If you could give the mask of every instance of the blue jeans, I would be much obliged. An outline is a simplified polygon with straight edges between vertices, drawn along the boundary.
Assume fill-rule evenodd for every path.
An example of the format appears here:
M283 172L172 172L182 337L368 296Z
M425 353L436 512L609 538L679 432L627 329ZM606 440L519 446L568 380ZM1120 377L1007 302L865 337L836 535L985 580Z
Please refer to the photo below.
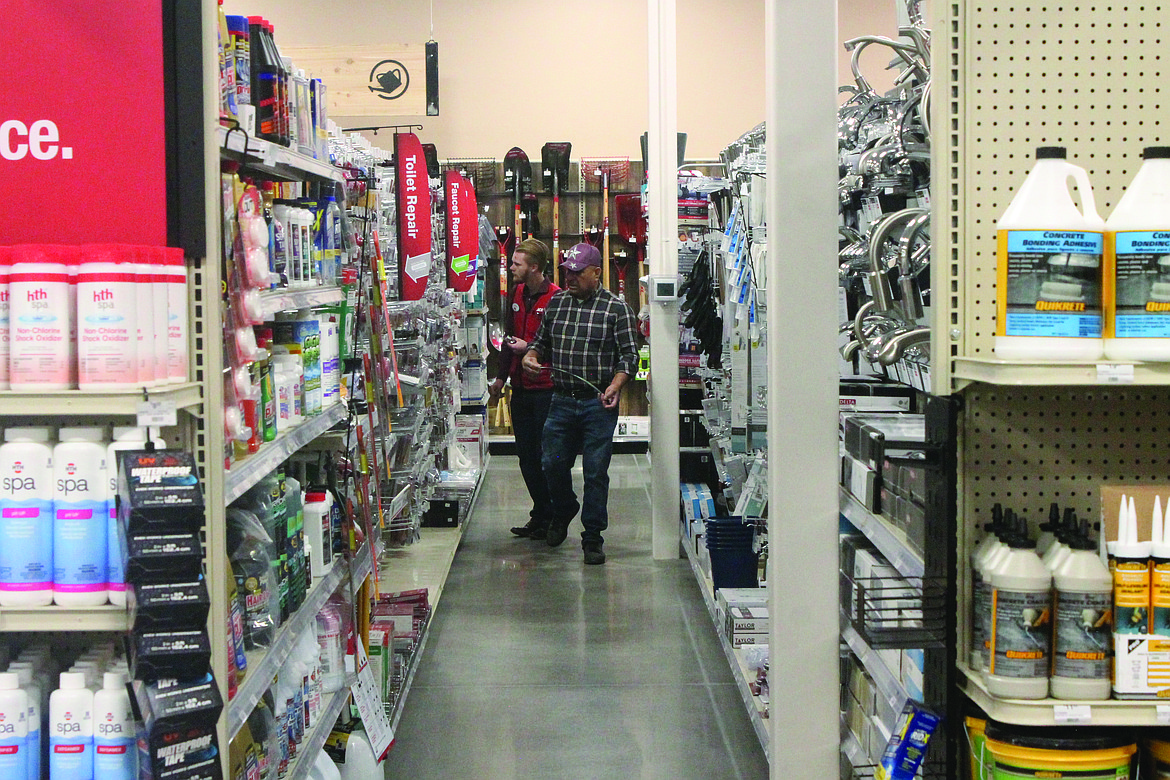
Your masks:
M542 462L542 436L552 396L552 390L534 390L512 389L510 409L518 460L522 476L533 503L530 518L538 524L546 527L552 515L552 508Z
M582 542L600 542L608 524L607 506L609 483L608 471L613 449L613 436L618 416L618 409L605 409L597 398L579 400L554 392L544 429L543 466L552 504L554 522L568 524L581 509ZM584 483L582 503L578 503L572 480L572 469L579 452L582 456Z

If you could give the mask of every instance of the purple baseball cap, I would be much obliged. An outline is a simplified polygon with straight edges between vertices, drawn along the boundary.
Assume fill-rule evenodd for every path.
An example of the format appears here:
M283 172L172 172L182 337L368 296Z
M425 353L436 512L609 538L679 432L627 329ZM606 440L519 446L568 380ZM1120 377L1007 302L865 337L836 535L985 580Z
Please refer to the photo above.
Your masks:
M563 253L564 259L559 266L578 273L587 267L591 266L601 268L601 258L599 250L590 244L586 243L579 243Z

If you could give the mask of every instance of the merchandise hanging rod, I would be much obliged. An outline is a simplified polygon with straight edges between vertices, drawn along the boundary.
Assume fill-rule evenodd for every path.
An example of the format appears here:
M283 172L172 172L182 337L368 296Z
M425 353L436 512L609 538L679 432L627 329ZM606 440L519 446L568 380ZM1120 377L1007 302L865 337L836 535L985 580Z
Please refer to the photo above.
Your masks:
M397 133L402 129L409 131L415 129L422 130L424 125L418 124L407 124L403 125L388 125L361 127L342 128L342 132L351 132L372 131L376 136L378 131L384 129L392 129Z

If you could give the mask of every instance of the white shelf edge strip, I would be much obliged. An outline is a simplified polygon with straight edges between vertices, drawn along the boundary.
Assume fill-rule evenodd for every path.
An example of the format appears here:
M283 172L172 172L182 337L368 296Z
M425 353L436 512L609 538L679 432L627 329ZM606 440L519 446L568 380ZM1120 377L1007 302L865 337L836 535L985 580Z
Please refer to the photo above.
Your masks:
M261 298L263 310L266 315L271 315L281 311L321 306L344 301L345 293L341 288L329 286L322 287L294 290L267 291L261 293Z
M226 473L225 484L225 504L233 502L286 459L333 426L348 416L346 404L339 402L285 434L281 434L276 440L263 445L258 453L233 465Z
M765 755L770 761L770 739L768 727L756 706L755 697L751 692L734 649L724 635L717 621L717 611L713 594L708 592L703 574L694 555L691 551L688 542L693 543L693 540L682 538L683 546L707 608L709 616L715 627L716 635L731 669L732 674L737 683L736 687L739 691Z
M312 732L302 743L296 762L289 770L285 780L302 780L308 777L318 756L323 748L343 707L350 697L350 689L347 685L332 694L326 705L318 715L317 723L312 726Z
M229 132L227 128L216 127L218 144L221 150L227 150L257 158L266 166L282 165L300 172L344 183L344 175L332 163L303 155L288 148L259 139L249 134L247 138L247 148L245 148L245 136L239 132Z
M316 616L329 598L334 594L347 575L347 567L344 560L336 560L333 568L328 575L316 581L307 595L299 610L280 627L268 650L258 661L248 668L244 682L238 687L236 695L227 704L229 738L233 739L249 716L285 660L294 642ZM365 544L358 554L355 563L359 571L370 566L369 544Z
M917 552L911 549L900 535L885 519L872 513L843 486L838 486L839 494L840 513L853 525L866 536L900 573L906 577L923 577L925 570L924 562Z

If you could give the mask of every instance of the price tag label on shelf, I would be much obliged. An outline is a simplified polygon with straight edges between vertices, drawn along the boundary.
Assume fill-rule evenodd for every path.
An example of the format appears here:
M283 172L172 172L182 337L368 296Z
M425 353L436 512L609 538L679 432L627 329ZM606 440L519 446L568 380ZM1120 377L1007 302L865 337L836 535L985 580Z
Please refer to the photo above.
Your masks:
M168 427L177 425L177 403L172 400L150 400L141 402L137 406L137 427Z
M1054 705L1054 718L1057 724L1086 724L1091 722L1091 709L1090 705L1082 705L1062 704L1060 705Z
M372 670L362 642L358 640L356 644L357 654L357 679L351 686L351 691L375 754L379 760L383 758L394 740L393 731L379 695Z
M1107 384L1132 384L1135 378L1134 371L1134 365L1129 363L1097 363L1097 379L1098 383Z
M1166 724L1170 724L1170 705L1164 704L1156 705L1156 717L1157 723L1165 725Z

